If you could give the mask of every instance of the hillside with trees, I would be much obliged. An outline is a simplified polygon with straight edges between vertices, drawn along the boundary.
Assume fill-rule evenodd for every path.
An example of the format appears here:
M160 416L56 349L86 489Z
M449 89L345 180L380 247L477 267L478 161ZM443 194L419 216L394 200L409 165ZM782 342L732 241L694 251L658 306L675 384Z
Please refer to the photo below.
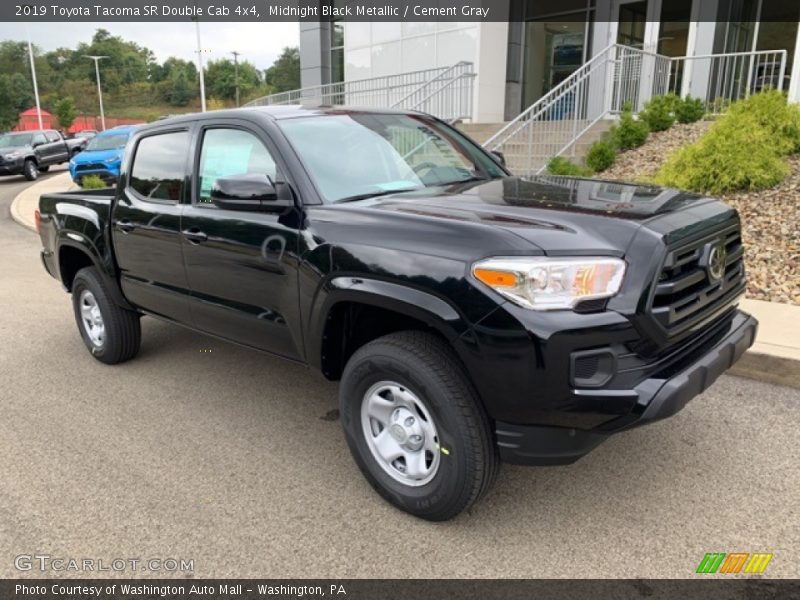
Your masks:
M98 28L89 43L81 42L74 48L61 48L48 52L34 51L38 85L43 109L68 120L80 115L96 115L98 110L94 63L84 55L102 55L110 57L101 62L101 78L106 116L134 118L149 121L162 115L198 110L200 105L197 66L192 62L170 56L160 64L151 50ZM12 129L20 112L35 105L30 72L27 43L22 41L2 41L0 45L0 130ZM300 75L299 54L296 48L286 48L271 68L261 71L247 60L240 60L238 66L239 89L242 103L259 96L298 88ZM236 94L234 61L229 58L209 61L205 66L206 95L214 106L234 106Z

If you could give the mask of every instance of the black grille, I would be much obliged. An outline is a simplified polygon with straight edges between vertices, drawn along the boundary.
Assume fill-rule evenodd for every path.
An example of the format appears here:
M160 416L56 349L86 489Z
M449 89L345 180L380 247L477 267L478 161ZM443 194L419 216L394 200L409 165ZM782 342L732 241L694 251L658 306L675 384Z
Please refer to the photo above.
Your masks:
M680 334L703 320L715 316L744 290L743 250L740 227L738 223L693 242L669 248L655 287L651 308L653 318L670 335ZM711 276L709 265L711 251L715 246L725 247L725 271L718 280Z
M80 164L76 166L76 171L97 170L101 170L106 169L106 165L102 163L83 163L85 164Z
M577 379L591 379L597 372L599 368L600 358L597 354L575 358L574 364L574 377Z

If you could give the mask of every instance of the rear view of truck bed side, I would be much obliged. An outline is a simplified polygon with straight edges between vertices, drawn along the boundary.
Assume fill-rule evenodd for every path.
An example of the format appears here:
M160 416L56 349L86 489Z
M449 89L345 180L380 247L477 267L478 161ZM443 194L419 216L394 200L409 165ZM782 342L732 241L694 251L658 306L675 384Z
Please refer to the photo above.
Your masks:
M115 279L115 271L113 253L107 227L110 219L112 204L114 199L113 190L99 189L41 195L37 223L43 247L42 258L45 267L52 276L58 279L69 289L76 272L85 267L94 266L111 284ZM115 284L108 287L115 292L115 299L126 305Z

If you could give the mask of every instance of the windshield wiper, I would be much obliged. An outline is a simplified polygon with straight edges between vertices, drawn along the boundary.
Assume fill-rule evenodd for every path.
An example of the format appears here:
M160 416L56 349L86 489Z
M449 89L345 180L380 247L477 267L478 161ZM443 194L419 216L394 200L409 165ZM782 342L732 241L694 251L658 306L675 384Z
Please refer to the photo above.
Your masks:
M406 188L408 189L388 190L382 190L349 196L336 200L335 203L340 203L356 201L393 194L414 191L415 191L421 188Z
M480 181L488 181L492 178L483 176L471 176L464 179L455 180L438 184L443 186L452 185L463 183L473 182Z

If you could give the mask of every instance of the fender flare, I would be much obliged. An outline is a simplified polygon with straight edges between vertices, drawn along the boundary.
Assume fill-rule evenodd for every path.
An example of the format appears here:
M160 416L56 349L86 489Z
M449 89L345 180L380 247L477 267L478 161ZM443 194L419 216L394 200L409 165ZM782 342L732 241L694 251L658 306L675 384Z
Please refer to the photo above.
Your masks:
M58 272L58 278L66 288L61 271L61 250L66 247L76 249L86 255L103 279L114 301L121 306L130 310L134 309L125 298L116 278L110 274L107 267L103 264L96 246L88 237L78 232L62 230L58 232L55 255Z
M391 310L423 322L441 334L452 344L470 327L465 318L450 304L441 298L430 293L402 284L359 276L337 276L327 281L318 294L317 301L311 310L309 321L307 361L318 370L322 368L322 344L327 320L335 306L344 302L354 302Z

